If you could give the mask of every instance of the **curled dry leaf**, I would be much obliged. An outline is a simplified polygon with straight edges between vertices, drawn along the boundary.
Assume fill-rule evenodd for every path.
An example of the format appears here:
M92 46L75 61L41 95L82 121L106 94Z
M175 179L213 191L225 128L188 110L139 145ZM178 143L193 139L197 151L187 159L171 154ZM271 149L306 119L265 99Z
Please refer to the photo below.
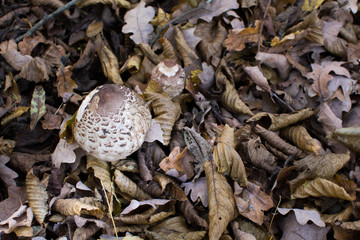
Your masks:
M180 161L180 160L184 155L187 150L188 147L187 147L182 151L181 152L179 147L175 147L170 153L168 157L165 158L160 162L159 167L165 172L166 172L172 169L175 169L179 171L184 172L184 170Z
M90 5L101 4L99 3L106 5L111 5L115 4L117 7L130 8L131 4L131 3L125 0L80 0L77 2L77 6L80 8L82 8Z
M232 189L228 183L224 175L218 172L215 165L211 161L206 161L203 165L205 172L207 183L208 188L209 208L209 239L212 240L220 239L220 237L223 233L231 220L233 220L238 214L236 207Z
M299 148L306 151L315 153L317 156L319 153L319 149L320 151L321 147L318 142L313 139L307 131L305 127L301 125L298 125L294 126L290 126L283 129L281 129L281 134L287 139L291 141Z
M33 58L29 55L22 55L17 49L17 45L13 39L12 39L8 41L4 41L0 43L0 53L4 58L9 65L17 71L20 71L23 67L25 65L30 62Z
M114 173L115 178L114 180L120 191L122 195L125 195L129 200L132 199L144 200L151 199L151 196L145 192L135 183L129 178L123 174L120 170L116 169Z
M178 201L183 201L187 200L187 198L184 192L176 182L174 181L169 177L165 175L157 173L157 174L154 175L153 179L158 182L161 187L163 192L172 199L174 199Z
M329 197L338 198L350 201L354 201L356 198L355 194L350 195L344 188L329 180L322 178L318 177L313 180L307 181L306 181L291 194L291 198L293 199L300 198L306 198L311 196L314 197Z
M198 57L197 55L188 44L185 39L183 32L176 26L174 29L175 29L175 37L177 48L183 60L184 64L185 67L189 66L193 64L193 59L198 59Z
M49 7L55 10L56 10L64 6L64 3L59 0L31 0L31 3L36 6L44 6ZM70 15L70 11L68 9L64 11L64 14L68 17Z
M235 181L234 186L234 196L237 208L240 214L245 217L251 220L259 225L263 224L264 211L266 211L273 207L273 202L270 196L265 193L266 192L261 191L260 187L253 183L249 182L246 188L240 187Z
M234 112L239 113L245 114L251 116L255 115L251 112L251 111L249 107L241 100L234 86L229 80L225 79L225 90L222 95L221 98L222 103L226 106L225 107Z
M353 208L352 206L348 206L348 207L339 212L338 212L334 214L322 214L321 217L322 220L327 223L345 222L350 220L353 216Z
M43 224L45 217L47 214L49 209L48 208L48 202L47 204L48 196L46 191L46 187L42 184L38 178L38 177L33 174L33 170L31 169L28 173L26 177L26 187L27 197L29 204L33 211L35 218L41 226Z
M264 64L269 67L277 69L281 78L284 79L286 79L289 75L289 71L290 73L291 66L284 55L280 54L259 52L256 55L256 59L262 64Z
M259 121L261 119L265 117L270 119L270 127L268 124L267 126L270 131L275 131L306 119L313 115L315 111L309 108L305 108L305 109L300 110L293 113L287 113L279 114L277 115L265 112L260 112L250 118L247 122ZM263 120L268 123L269 121Z
M27 79L28 81L37 83L40 82L44 82L49 80L49 75L51 75L52 71L49 64L42 58L39 57L35 57L28 62L23 66L19 75L23 78Z
M255 139L251 139L247 142L243 144L250 160L252 164L256 167L262 168L263 169L271 173L277 168L277 164L275 156L269 152L261 142L259 138Z
M8 139L3 139L3 136L1 136L0 139L0 154L3 155L9 155L12 153L14 146L15 148L16 143L15 141Z
M91 238L100 228L94 223L90 223L86 226L84 226L76 229L73 236L73 239L79 239L77 240L87 239Z
M179 216L175 216L177 217L172 217L166 220L161 223L154 226L149 229L149 233L156 239L172 240L173 239L184 239L199 240L203 239L206 233L206 231L193 231L187 226L184 218Z
M103 21L97 21L95 20L91 23L90 24L86 30L86 35L88 38L92 38L96 36L97 35L102 32L103 28Z
M175 202L174 200L160 199L152 199L150 200L146 200L140 202L136 200L132 200L129 205L122 211L120 217L114 217L114 219L122 222L126 224L144 224L148 225L162 220L175 213L175 209L174 206Z
M255 125L254 132L262 138L268 143L275 148L279 150L287 155L292 155L296 158L298 158L303 155L303 152L285 141L274 132L268 130L264 128L259 125Z
M163 138L165 147L170 143L171 136L171 132L175 122L180 115L180 106L176 103L172 102L168 97L158 93L152 92L145 92L144 94L146 101L151 101L151 106L153 110L155 115L155 119L160 125L163 132Z
M69 99L67 99L70 94L70 98L70 102L77 104L82 100L82 97L78 94L74 92L74 89L78 88L78 86L74 80L70 77L74 74L73 73L71 69L71 66L68 66L63 69L61 68L60 67L56 73L57 79L57 84L58 96L63 98L63 102L67 102Z
M112 82L116 84L123 84L123 82L119 73L119 65L118 60L115 54L104 44L100 44L100 46L97 46L97 52L99 56L101 63L104 75Z
M13 112L2 118L0 123L4 126L5 125L9 123L13 120L19 117L23 114L27 112L30 108L31 107L22 106L18 106L20 107L15 107L13 110Z
M134 33L130 37L136 44L143 43L149 43L150 39L150 35L153 31L153 26L149 22L153 19L155 15L155 11L153 7L145 7L146 3L144 0L141 0L136 7L131 10L127 11L124 18L126 24L123 26L122 31L124 33Z
M161 38L158 40L161 45L162 45L163 49L162 56L164 59L170 59L174 61L178 64L180 65L181 63L177 55L177 51L167 38Z
M206 220L201 217L200 217L193 204L188 200L184 201L182 201L178 203L179 210L184 216L189 224L195 224L202 227L203 228L208 229L208 224Z
M52 207L58 212L66 216L76 215L80 216L82 214L90 215L100 219L104 216L104 206L99 202L95 199L90 197L83 197L85 198L73 199L57 199L54 203Z
M265 78L263 74L257 66L253 66L255 67L244 67L245 72L246 72L257 85L260 89L267 92L271 94L272 92L271 88L268 83L267 79Z
M268 240L273 238L268 231L267 231L255 224L242 218L238 218L231 223L235 225L234 228L235 228L247 233L251 234L256 237L254 238L257 240ZM248 240L252 240L251 238Z
M302 225L304 225L309 221L311 221L316 225L320 227L325 227L325 223L321 220L320 215L317 211L313 210L307 210L299 209L293 208L295 209L281 208L277 208L278 212L283 215L286 215L288 212L293 211L296 217L297 222Z
M240 185L247 185L247 178L244 164L240 156L236 151L235 148L234 133L234 129L229 126L230 125L225 125L225 126L218 140L218 144L215 147L213 153L214 164L218 167L218 171L227 175L231 176L234 180L239 182Z
M343 143L352 149L356 150L356 151L360 152L360 127L350 127L348 128L341 128L335 129L335 131L329 135L330 140L331 139L334 139L342 143Z
M6 97L6 101L5 108L8 109L10 109L12 105L13 106L21 102L21 97L18 86L12 73L10 72L7 74L6 74L5 78L4 95L2 96Z

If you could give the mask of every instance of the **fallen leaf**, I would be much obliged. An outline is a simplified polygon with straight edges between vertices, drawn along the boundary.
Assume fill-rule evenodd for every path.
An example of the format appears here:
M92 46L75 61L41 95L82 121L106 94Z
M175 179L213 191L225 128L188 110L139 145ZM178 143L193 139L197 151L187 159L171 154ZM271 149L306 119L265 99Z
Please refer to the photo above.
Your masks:
M319 227L325 227L325 223L321 220L320 215L317 211L313 210L308 210L298 209L292 208L294 209L282 208L277 208L277 210L280 214L285 215L292 211L294 212L297 222L301 225L303 225L307 224L308 221L312 221L313 223Z
M33 58L29 55L22 55L17 49L17 45L13 39L12 39L8 41L4 41L0 43L0 54L3 56L7 63L17 71L20 71L23 67L25 65L30 62Z
M31 121L30 124L30 129L33 130L40 119L44 116L46 111L45 100L45 91L42 86L36 86L33 92L31 103L30 114Z
M334 139L342 143L359 152L360 150L360 127L352 127L348 128L341 128L335 129L335 131L328 136L330 140L331 139Z
M206 178L204 177L202 177L194 181L182 183L181 186L181 187L185 188L184 191L186 195L190 195L189 194L191 190L190 198L193 202L197 202L197 201L199 198L205 208L206 207L208 206L208 197L207 193L208 193L206 182Z

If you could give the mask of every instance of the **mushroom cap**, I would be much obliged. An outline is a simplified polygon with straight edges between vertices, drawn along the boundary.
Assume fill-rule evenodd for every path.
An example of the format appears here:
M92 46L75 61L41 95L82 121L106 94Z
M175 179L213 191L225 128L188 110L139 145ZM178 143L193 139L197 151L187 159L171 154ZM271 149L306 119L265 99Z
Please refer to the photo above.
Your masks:
M99 159L106 161L114 161L125 158L140 148L144 140L152 120L150 111L144 100L134 91L122 85L106 84L96 88L87 95L78 110L75 121L74 132L74 137L81 147L83 149L91 155Z
M178 95L183 91L185 84L185 77L186 77L184 69L178 64L174 61L170 59L166 59L162 61L152 70L151 79L158 83L169 97L172 98Z

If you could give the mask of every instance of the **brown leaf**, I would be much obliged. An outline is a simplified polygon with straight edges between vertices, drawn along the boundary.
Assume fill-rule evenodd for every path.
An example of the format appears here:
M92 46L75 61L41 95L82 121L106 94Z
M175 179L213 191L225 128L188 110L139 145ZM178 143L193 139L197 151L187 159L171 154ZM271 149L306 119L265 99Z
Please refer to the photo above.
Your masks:
M25 187L10 186L7 190L8 198L5 199L0 202L0 207L2 210L0 213L0 221L2 222L6 220L11 218L12 215L15 216L17 215L13 213L16 213L22 205L21 203L25 202L26 200L26 191ZM4 223L0 224L3 225Z
M31 121L30 124L30 129L33 130L40 119L44 116L46 111L45 100L45 91L42 86L38 85L39 86L36 86L33 92L31 103L30 114Z
M288 77L291 67L285 56L281 54L270 53L258 52L256 55L256 60L260 61L260 63L270 67L278 70L280 78L285 79Z
M0 231L9 234L13 232L15 233L17 237L31 237L33 236L33 232L31 226L32 226L33 218L33 213L31 208L26 206L27 205L21 205L12 215L0 222ZM3 210L5 210L10 206L4 206ZM12 199L14 202L18 201L18 199Z
M122 194L126 196L129 200L133 199L144 200L151 199L150 195L149 195L140 188L129 178L125 175L119 170L115 169L114 175L115 179L114 180L119 189L121 193Z
M281 129L281 133L285 138L290 140L291 141L298 147L303 150L315 153L317 156L319 153L319 149L320 151L321 147L318 142L315 141L310 135L307 131L305 127L301 125L298 125L294 126L290 126L283 129Z
M79 148L79 147L78 143L74 142L70 144L66 140L62 139L60 139L51 157L52 159L52 163L55 167L60 168L60 165L63 163L74 163L76 160L76 155L74 151L75 149Z
M122 31L124 33L134 33L130 37L136 44L143 43L149 43L151 37L149 36L153 31L153 26L149 22L153 19L155 15L155 11L153 7L145 7L146 3L142 0L136 7L131 10L127 11L124 18L126 24L123 26Z
M13 120L19 117L23 114L27 112L30 108L31 107L19 106L14 108L12 113L9 114L1 119L1 125L3 125L3 126L7 124Z
M45 217L48 213L48 205L47 201L48 199L48 195L46 191L46 187L42 184L38 178L38 177L33 174L33 170L30 170L27 175L26 178L26 187L27 197L29 204L33 211L35 218L38 222L38 223L42 225L44 221Z
M15 141L8 139L3 139L2 135L0 138L0 154L3 155L9 155L12 153L14 146L15 148L16 143ZM0 161L5 164L7 161L6 162Z
M38 57L35 57L28 62L24 65L23 66L20 73L19 74L21 77L26 79L31 82L39 83L40 82L44 82L49 80L49 75L53 74L52 73L51 69L47 62L42 58Z
M302 186L298 187L294 193L290 195L292 199L301 198L306 198L311 196L316 197L329 197L338 198L350 201L356 200L356 196L354 195L351 196L344 188L329 180L322 178L318 177L316 179L304 182Z
M240 98L234 86L230 81L226 79L225 82L225 90L222 95L221 100L224 105L233 112L245 114L250 116L254 116L250 109Z
M263 224L264 211L266 211L273 207L273 202L270 196L268 196L265 192L261 191L260 187L253 183L249 182L246 188L240 187L235 181L234 186L234 195L236 203L237 208L240 214L245 217L251 220L259 225Z
M218 140L218 143L215 147L213 153L214 164L218 167L218 171L227 175L231 176L234 180L239 182L240 185L244 185L246 186L248 182L244 164L240 156L235 149L234 132L234 128L228 127L230 126L226 124Z
M259 38L259 32L261 23L258 19L255 23L255 27L250 27L243 29L236 29L230 30L228 38L223 42L223 44L227 49L229 51L235 50L236 51L240 51L244 49L245 48L245 44L250 42L254 43L258 42ZM263 38L263 36L260 37Z
M272 92L271 88L268 83L267 79L265 78L263 74L260 70L259 67L255 66L256 67L244 67L244 70L251 78L257 85L262 91L265 91L271 94Z
M9 65L15 69L13 70L20 71L23 67L23 66L30 62L33 58L29 55L22 55L17 49L17 45L13 39L10 39L12 40L1 42L0 45L0 53L4 58Z
M170 153L168 157L165 158L160 162L159 167L165 172L169 171L171 169L175 169L179 171L184 172L184 170L180 161L180 160L184 155L187 150L188 147L187 147L180 152L180 148L179 147L175 147Z
M323 129L326 134L329 134L335 130L335 129L342 128L342 120L336 116L332 110L327 102L324 102L324 103L320 105L320 110L318 114L318 121L323 124L322 125Z
M18 86L12 74L11 73L7 73L5 77L4 98L5 96L6 98L6 103L5 108L9 109L10 108L16 104L20 103L21 101L21 97Z
M193 202L197 202L199 198L205 208L206 207L208 206L208 198L207 191L206 178L204 177L202 177L194 181L182 183L181 186L181 187L185 188L184 191L186 195L190 195L189 194L191 190L190 198Z
M110 5L115 4L117 7L130 8L131 4L131 3L126 0L81 0L77 2L77 6L80 8L82 8L90 5L101 4L99 3L106 5Z
M88 38L92 38L95 37L95 36L103 31L103 22L101 21L97 21L95 20L91 23L90 24L86 30L86 35Z
M236 209L235 202L232 190L226 179L222 174L217 171L216 166L209 161L206 161L203 165L207 181L209 201L209 239L214 240L219 239L225 230L230 221L234 219L238 214Z
M85 214L93 216L99 219L101 219L104 215L104 211L103 213L104 206L94 198L88 197L83 197L85 198L73 199L57 199L54 203L52 207L58 212L66 216L77 215Z
M188 223L192 225L195 224L203 228L208 229L208 224L206 220L199 216L199 215L192 203L188 200L184 201L179 202L179 211L183 214L186 219Z
M158 173L153 176L154 180L158 182L161 187L163 192L171 199L174 199L178 201L185 201L188 199L187 198L184 192L177 183L167 176L159 173Z
M343 143L352 149L356 150L356 151L360 152L360 127L352 127L348 128L341 128L335 129L335 131L329 135L329 139L334 139L342 143Z
M180 106L177 104L171 101L171 99L161 94L153 92L145 92L144 95L146 101L151 101L151 107L155 114L155 119L160 125L163 132L163 138L165 147L170 143L171 136L171 132L175 122L180 115Z
M270 173L272 173L277 168L277 164L275 156L270 153L261 142L259 138L255 139L251 139L245 143L243 143L243 145L245 149L252 164L256 167L261 168Z
M31 55L31 53L33 49L37 44L45 42L45 38L42 36L26 36L22 41L18 43L19 52L23 55Z
M177 49L179 52L183 60L185 68L193 64L193 59L197 59L199 58L193 49L190 47L185 39L183 32L176 26L174 29L175 29L175 37Z
M291 211L291 210L294 212L296 219L299 224L304 225L309 221L311 221L316 225L319 227L325 227L325 223L321 220L320 215L317 211L313 210L294 209L282 208L277 208L277 209L280 214L285 215Z

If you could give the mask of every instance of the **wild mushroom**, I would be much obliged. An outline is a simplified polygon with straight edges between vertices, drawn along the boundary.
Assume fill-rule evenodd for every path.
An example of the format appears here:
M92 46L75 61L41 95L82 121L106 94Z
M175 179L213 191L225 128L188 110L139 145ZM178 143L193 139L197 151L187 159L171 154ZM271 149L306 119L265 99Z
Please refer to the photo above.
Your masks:
M166 94L171 98L172 98L178 95L183 91L185 83L185 72L183 68L174 61L170 59L166 59L162 61L152 70L151 79L158 83L163 89Z
M76 140L82 148L91 155L102 160L109 161L113 161L125 158L140 148L145 138L145 136L151 124L151 114L144 100L132 90L122 85L106 84L96 88L87 95L78 110L75 121L74 134Z

